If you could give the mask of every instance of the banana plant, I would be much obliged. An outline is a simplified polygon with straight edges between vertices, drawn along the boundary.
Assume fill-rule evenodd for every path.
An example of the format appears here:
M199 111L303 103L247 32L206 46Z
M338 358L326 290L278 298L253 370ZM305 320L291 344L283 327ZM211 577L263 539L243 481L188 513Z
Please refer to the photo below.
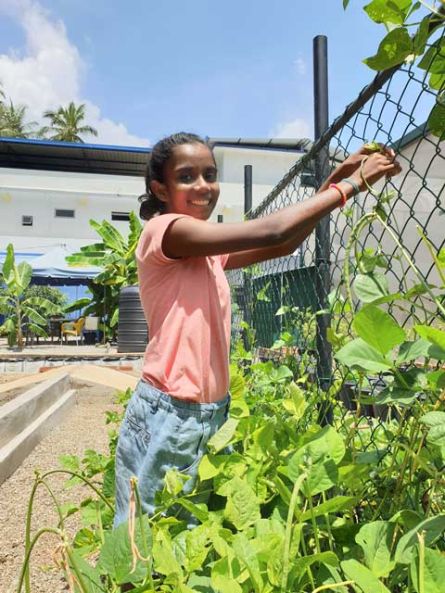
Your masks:
M0 311L6 318L0 329L0 333L6 333L9 347L13 347L16 343L20 351L24 347L24 331L26 327L37 336L48 337L45 329L48 319L41 314L48 315L57 313L59 307L46 298L34 296L26 296L25 292L31 282L32 268L26 261L16 264L13 244L7 244L6 257L1 270L0 280L4 286L0 293Z
M105 333L110 333L117 323L118 319L118 301L121 288L132 285L137 284L137 271L135 253L142 227L137 215L132 211L129 216L129 233L127 239L109 222L105 220L100 223L94 220L90 220L90 225L100 236L101 242L80 247L80 251L65 258L69 264L97 266L103 269L92 281L90 285L91 297L80 299L71 305L68 310L76 310L84 307L84 314L94 314L106 320Z

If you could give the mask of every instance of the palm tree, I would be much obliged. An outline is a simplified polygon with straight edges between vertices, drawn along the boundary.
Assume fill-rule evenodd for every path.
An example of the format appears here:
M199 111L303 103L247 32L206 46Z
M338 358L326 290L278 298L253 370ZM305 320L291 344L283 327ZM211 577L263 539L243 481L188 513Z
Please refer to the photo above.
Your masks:
M0 136L7 137L23 138L36 137L40 137L40 131L36 130L37 122L33 121L29 122L25 121L27 107L23 105L15 106L11 100L9 106L4 103L0 100ZM1 95L0 96L5 94L0 91Z
M66 108L62 107L55 111L47 111L42 115L50 120L51 124L41 130L43 135L49 134L49 139L56 141L76 142L83 143L84 141L79 134L89 134L97 136L98 134L96 129L88 125L81 125L85 117L85 105L83 104L77 106L71 101Z

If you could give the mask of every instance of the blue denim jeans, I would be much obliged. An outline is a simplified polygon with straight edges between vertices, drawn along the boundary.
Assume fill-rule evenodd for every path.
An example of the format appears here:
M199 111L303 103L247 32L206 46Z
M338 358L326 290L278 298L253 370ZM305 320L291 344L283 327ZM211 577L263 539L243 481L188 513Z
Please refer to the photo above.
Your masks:
M227 395L223 400L213 403L192 403L174 398L141 380L137 386L130 400L120 429L116 454L116 495L114 527L128 519L128 513L130 490L130 478L134 476L138 479L138 488L144 513L152 515L155 509L154 500L156 492L163 489L165 473L172 468L176 468L190 477L184 487L184 493L189 494L196 485L199 461L205 453L208 440L227 420L231 397Z

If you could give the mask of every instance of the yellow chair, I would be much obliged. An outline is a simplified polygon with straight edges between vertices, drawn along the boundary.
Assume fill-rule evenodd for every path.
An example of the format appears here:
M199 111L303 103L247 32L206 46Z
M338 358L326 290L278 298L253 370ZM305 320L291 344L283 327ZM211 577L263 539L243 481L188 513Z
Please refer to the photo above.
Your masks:
M76 340L76 345L80 344L79 343L79 336L82 342L83 335L83 331L85 323L85 317L80 317L77 321L73 322L63 322L61 326L61 344L64 337L66 342L68 342L68 336L74 336Z

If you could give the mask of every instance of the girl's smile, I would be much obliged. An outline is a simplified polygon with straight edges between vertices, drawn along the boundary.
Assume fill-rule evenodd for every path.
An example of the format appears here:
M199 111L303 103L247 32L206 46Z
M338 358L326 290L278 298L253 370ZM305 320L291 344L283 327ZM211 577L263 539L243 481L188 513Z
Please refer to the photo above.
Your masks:
M208 147L200 143L190 143L176 146L172 151L172 155L165 166L163 183L152 181L152 189L159 199L166 203L166 212L186 214L204 220L209 218L217 202L220 190L217 178L217 170L213 156Z

